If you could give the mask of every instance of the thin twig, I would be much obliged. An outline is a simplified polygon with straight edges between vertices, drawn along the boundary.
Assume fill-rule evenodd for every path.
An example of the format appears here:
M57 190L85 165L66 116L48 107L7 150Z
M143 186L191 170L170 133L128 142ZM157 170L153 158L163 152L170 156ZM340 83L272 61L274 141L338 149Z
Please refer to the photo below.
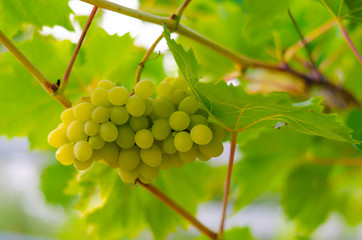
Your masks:
M348 34L346 29L340 19L337 19L338 25L347 43L354 54L361 65L362 65L362 58L360 54L350 38Z
M192 0L185 0L181 6L176 10L175 14L178 18L180 20L183 13L183 12L191 1Z
M232 172L233 162L234 162L235 150L236 146L237 132L232 132L231 141L231 147L230 151L228 167L226 179L225 183L225 187L224 191L223 200L222 217L219 230L219 236L221 236L223 235L226 210L227 209L228 197L230 188L230 184Z
M73 53L72 57L70 61L67 69L65 73L62 81L58 90L61 93L65 91L69 78L70 74L76 58L79 52L81 46L83 42L90 25L98 9L98 7L96 6L94 6L92 12L91 12L87 21L84 27L81 35L79 39L76 47Z
M41 85L45 90L46 92L52 96L66 108L68 108L72 105L70 101L64 94L60 93L60 94L56 92L58 88L59 87L57 83L52 83L29 59L2 33L4 32L0 31L0 41L17 59L28 71Z
M200 222L183 208L170 198L166 195L160 190L158 188L151 184L145 184L138 180L137 183L138 183L148 191L168 206L176 212L186 219L194 226L204 234L208 237L213 240L215 240L217 236L217 234L212 231Z

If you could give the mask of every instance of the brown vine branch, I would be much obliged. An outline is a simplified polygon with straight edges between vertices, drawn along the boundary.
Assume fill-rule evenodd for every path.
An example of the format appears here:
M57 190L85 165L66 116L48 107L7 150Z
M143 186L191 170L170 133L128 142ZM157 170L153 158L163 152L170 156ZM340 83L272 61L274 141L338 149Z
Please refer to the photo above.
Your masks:
M170 198L166 195L160 190L158 188L151 184L145 184L138 180L137 179L137 183L138 183L148 191L176 212L186 219L194 226L204 234L208 237L213 240L215 240L217 236L217 234L212 231L200 222L183 208Z
M60 92L58 93L63 93L65 91L69 78L70 74L76 58L79 52L81 46L83 42L90 25L98 9L98 7L96 6L94 6L84 27L81 35L79 39L68 66L58 90Z
M191 1L192 0L185 0L181 6L176 10L175 14L178 18L180 20L183 13L183 12Z
M45 90L45 91L53 97L59 102L66 108L67 108L71 107L72 103L70 101L65 95L61 93L57 93L57 90L59 86L58 83L52 83L27 57L4 35L2 31L0 31L0 41L14 56L29 72L40 84Z
M362 65L362 58L357 49L353 43L350 37L349 36L347 31L340 19L337 19L338 25L346 41L353 53L356 57L360 64Z
M229 194L231 177L232 173L232 169L234 160L236 144L237 134L237 132L232 132L231 141L231 147L230 151L228 167L226 179L225 184L225 188L224 192L223 199L222 216L219 231L219 236L222 237L224 229L224 224L226 216L226 212L228 200L228 196Z

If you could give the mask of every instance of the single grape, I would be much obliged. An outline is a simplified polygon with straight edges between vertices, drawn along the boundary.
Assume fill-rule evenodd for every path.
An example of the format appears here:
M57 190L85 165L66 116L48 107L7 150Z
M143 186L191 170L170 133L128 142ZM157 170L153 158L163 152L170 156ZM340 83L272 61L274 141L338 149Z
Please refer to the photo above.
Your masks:
M110 111L107 107L101 106L99 106L94 109L92 113L92 119L97 123L103 123L109 120L110 118Z
M114 165L116 162L116 166L118 166L118 161L119 155L120 153L119 148L116 144L112 142L113 143L105 143L103 148L99 150L96 151L95 158L97 160L103 160L107 163L111 165Z
M124 183L134 183L136 180L139 174L138 168L133 169L128 171L127 170L123 170L120 168L117 169L119 175L121 179Z
M69 143L69 140L67 136L67 129L65 128L57 128L55 129L49 133L48 138L48 143L53 147L54 147L58 148L67 143Z
M147 179L153 179L157 176L159 172L159 168L157 167L151 167L141 162L139 166L139 170L140 176L141 176Z
M184 130L188 127L190 122L190 118L188 114L182 111L176 111L171 114L169 118L169 123L170 127L176 131L180 131Z
M97 123L93 120L89 120L85 123L84 128L84 130L87 135L89 136L93 136L97 134L99 130L99 124Z
M193 127L199 124L202 124L207 126L208 124L208 123L207 119L203 116L198 114L195 114L190 116L190 123L187 129L190 131Z
M173 78L170 82L171 86L176 89L179 89L185 91L188 89L188 84L186 80L182 77L175 77L177 78Z
M225 130L221 127L218 125L214 123L210 123L209 126L212 131L213 135L213 139L218 140L216 141L222 142L223 138L224 140L225 134Z
M176 149L181 152L185 152L189 151L192 147L193 146L193 142L191 138L189 133L185 131L181 131L183 132L178 132L175 136L174 140L174 144Z
M186 93L185 91L180 89L177 89L173 91L170 96L171 101L176 105L179 105L182 100L186 97Z
M108 122L102 123L100 126L99 130L99 134L104 141L108 142L112 142L116 140L118 136L118 130L116 126L113 122L109 121Z
M146 149L141 149L140 151L140 155L143 162L149 166L154 167L156 167L160 165L162 160L162 153L158 146L157 147L154 143L150 148Z
M172 154L178 151L177 150L175 147L174 142L174 137L170 134L163 142L163 148L164 152L166 152L168 154Z
M61 123L56 127L58 128L62 128L67 129L68 126L64 123L63 122Z
M165 81L164 81L160 83L159 83L156 90L158 96L161 97L165 97L169 98L173 90L173 88L169 82Z
M165 139L169 136L171 132L171 128L167 119L161 118L153 122L152 129L152 133L155 139L160 141Z
M126 108L130 115L138 117L141 116L145 113L146 107L145 102L142 98L137 95L132 95L128 100L126 104Z
M113 107L110 112L110 120L114 123L118 125L120 125L124 124L128 121L129 117L129 115L125 107L121 106L122 107Z
M135 94L139 96L144 99L146 99L151 97L155 89L155 86L153 82L149 80L143 80L139 82L138 82L135 87Z
M197 158L201 161L207 161L211 159L211 157L206 156L199 150L197 150Z
M73 112L74 110L73 108L69 108L65 110L64 110L61 115L61 119L64 124L68 125L75 120L76 120Z
M109 80L102 80L98 82L97 87L98 88L103 88L107 90L108 90L112 89L115 85L115 83Z
M178 153L174 153L174 154L169 155L169 159L171 164L174 168L178 168L182 167L185 163L180 157Z
M100 106L109 106L110 104L110 102L108 98L108 93L106 89L102 88L97 88L95 89L94 89L91 95L91 102L95 107Z
M141 129L145 129L148 128L149 124L149 122L148 118L144 116L138 117L134 117L132 116L129 120L129 126L130 126L132 130L136 132Z
M56 158L62 165L66 165L67 166L73 164L75 156L74 155L74 148L73 144L69 143L62 145L56 152Z
M152 133L152 132L147 129L142 129L138 131L137 131L135 135L135 142L139 148L146 149L150 147L151 147L154 141L154 139Z
M124 149L120 151L119 158L118 160L120 168L124 170L131 170L137 167L141 160L140 155L140 150L138 147L134 146L132 148L128 149Z
M192 141L199 145L205 145L209 143L212 139L213 135L211 130L209 127L202 124L198 124L191 129L190 134Z
M90 159L93 153L93 150L87 141L83 140L76 142L74 146L74 156L80 161L86 161Z
M86 161L80 161L76 159L74 159L74 165L76 169L82 171L80 170L85 170L91 167L94 161L92 157L91 159L90 159Z
M165 97L159 97L153 101L153 111L155 115L159 118L167 118L175 111L175 107L171 100Z
M204 155L208 157L217 157L221 155L224 149L222 143L216 139L211 139L213 140L209 143L205 145L200 145L199 148L200 152Z
M140 181L145 184L150 184L153 180L154 179L149 179L142 177L144 176L139 175L138 177L139 181Z
M179 152L179 155L183 162L184 161L186 163L191 163L195 161L197 156L197 152L196 148L191 148L189 151L185 152Z
M76 142L81 140L85 140L87 137L87 136L84 130L85 124L85 123L79 120L75 120L68 126L67 133L68 139L72 142Z
M145 104L146 108L144 115L147 116L151 114L153 110L153 100L149 98L148 99L144 99Z
M108 95L109 102L116 106L120 106L125 105L127 101L129 98L129 94L128 90L125 87L117 86L109 90Z
M169 169L171 166L171 164L168 154L164 153L162 155L162 160L160 165L159 166L160 169Z
M135 134L133 130L127 125L123 125L118 127L118 137L116 140L117 145L123 149L128 149L134 146L135 142Z
M185 98L179 103L178 110L185 112L190 115L194 114L197 110L199 105L198 99L194 96L189 96Z
M74 107L74 115L76 119L83 121L87 121L90 119L91 119L92 112L94 108L94 107L91 103L85 102L81 102L83 103L80 103Z
M97 135L89 137L88 141L90 145L94 150L98 150L102 148L103 148L103 147L105 143L105 142L97 133Z

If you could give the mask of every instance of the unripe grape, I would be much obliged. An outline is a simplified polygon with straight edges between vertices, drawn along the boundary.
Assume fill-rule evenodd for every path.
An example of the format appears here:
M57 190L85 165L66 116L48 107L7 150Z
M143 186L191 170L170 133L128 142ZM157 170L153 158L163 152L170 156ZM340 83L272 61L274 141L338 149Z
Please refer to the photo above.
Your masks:
M145 103L143 99L137 95L132 95L128 100L126 104L126 108L130 115L138 117L141 116L145 113L146 107Z
M215 139L211 139L213 140L209 143L205 145L200 145L199 148L200 152L204 155L208 157L217 157L221 155L224 149L222 143Z
M134 146L135 142L135 134L133 130L127 125L123 125L118 127L118 137L116 140L117 145L123 149L128 149Z
M147 179L153 179L157 176L159 172L159 168L157 167L151 167L141 162L138 169L141 176Z
M146 108L144 115L147 116L151 114L153 110L153 99L152 101L149 97L148 99L144 99L145 104Z
M112 142L116 140L118 136L118 130L116 126L113 122L109 121L108 122L102 123L100 126L99 130L99 134L104 141L108 142Z
M218 140L216 141L222 142L222 140L223 140L225 136L225 132L224 128L223 128L218 125L214 123L209 123L209 127L212 131L213 135L213 139Z
M197 150L197 158L202 161L207 161L211 159L211 157L206 156L199 150Z
M175 110L174 104L171 101L171 100L165 97L159 97L153 101L153 111L158 118L168 118Z
M171 164L168 154L164 153L162 155L162 160L160 165L159 166L160 169L169 169L171 166Z
M174 141L174 137L170 134L163 142L163 146L164 152L166 152L168 154L172 154L176 152L178 150L175 148Z
M129 115L125 107L121 106L122 107L113 107L110 112L110 120L114 123L118 125L120 125L124 124L128 121L129 117Z
M145 184L150 184L153 180L154 179L149 179L142 177L144 176L139 175L138 177L139 181L140 181Z
M91 159L90 159L86 161L80 161L76 159L74 159L74 165L76 169L82 171L80 170L85 170L91 167L94 161L92 157Z
M83 140L76 142L74 146L74 156L80 161L86 161L90 159L93 153L93 150L87 141Z
M202 124L207 126L208 124L208 123L207 119L203 116L198 114L195 114L190 116L190 123L187 129L190 131L193 127L199 124Z
M174 168L178 168L182 167L185 163L180 157L178 153L174 153L174 154L169 155L169 159L171 164Z
M91 101L92 103L95 107L100 106L109 106L110 104L110 102L108 98L108 93L106 89L102 88L98 88L94 89L91 95Z
M176 89L180 89L184 91L186 91L188 88L188 84L186 80L182 77L177 77L173 79L170 82L171 86Z
M191 148L189 151L185 152L179 152L179 155L183 162L184 161L186 163L191 163L195 161L197 156L197 152L196 148Z
M85 140L87 137L87 136L84 130L85 123L79 120L75 120L68 126L67 133L68 139L72 142L76 142L81 140Z
M124 183L134 183L136 180L139 174L139 172L137 168L128 171L120 168L117 169L119 175L121 179Z
M113 143L105 143L103 148L99 150L96 151L96 156L94 157L98 160L101 159L108 163L112 165L116 162L118 166L118 160L120 152L118 147L115 143L111 142Z
M160 165L162 160L162 154L160 149L154 143L150 148L146 149L141 149L140 151L140 155L143 162L149 166L154 167L156 167Z
M198 124L191 129L190 134L192 141L199 145L204 145L208 144L211 140L213 136L212 132L209 127L201 124Z
M135 94L139 96L144 99L146 99L151 97L155 89L155 86L153 82L149 80L143 80L139 82L138 82L135 87Z
M169 118L169 123L170 127L176 131L180 131L184 130L188 127L190 122L190 118L188 114L182 111L175 111L177 112L173 112Z
M163 140L167 138L171 132L171 128L167 119L162 118L155 120L152 126L152 133L155 139L158 140Z
M174 144L176 149L181 152L185 152L189 151L192 147L193 146L193 142L191 138L189 133L185 131L181 131L183 132L178 132L175 136L174 140Z
M74 161L75 156L74 155L74 148L73 144L69 143L62 145L56 152L56 159L63 165L71 165Z
M109 90L108 95L109 102L116 106L121 106L126 104L126 103L129 98L129 94L128 90L124 87L116 86Z
M97 134L99 130L99 124L97 123L93 120L89 120L85 123L84 128L84 130L87 135L89 136L93 136Z
M174 90L171 94L170 98L172 102L176 105L179 105L182 100L186 97L186 92L180 89L175 89L177 90Z
M154 141L154 139L152 133L147 129L142 129L138 131L137 131L135 135L135 142L139 148L146 149L150 147L151 147Z
M98 135L94 135L96 136L91 136L88 140L88 141L90 145L94 150L98 150L102 148L103 148L103 147L105 143L105 141Z
M131 170L137 167L141 160L140 155L140 150L138 147L134 146L132 148L128 149L124 149L120 151L119 158L118 160L120 168L124 170Z
M159 83L156 90L158 96L161 97L165 97L169 98L173 90L173 88L170 84L169 82L164 81L160 83Z
M92 113L92 119L97 123L103 123L109 120L110 118L110 111L107 107L101 106L99 106L94 109Z
M64 128L66 130L68 126L64 123L63 122L61 123L56 127L59 128Z
M90 119L91 119L92 112L94 108L94 107L91 103L85 102L81 102L83 103L80 103L74 107L74 115L76 119L83 121L87 121Z
M98 82L97 87L98 88L103 88L107 90L112 89L115 85L115 83L109 80L102 80Z
M137 132L137 131L141 129L145 129L148 128L149 124L149 121L147 117L143 116L139 117L131 117L129 121L129 125L133 131Z
M199 105L198 99L194 96L189 96L185 98L179 103L178 110L183 111L190 115L194 114L197 110Z
M54 147L58 148L67 143L69 143L69 140L67 136L67 129L65 128L57 128L55 129L49 133L48 138L48 143L53 147Z
M75 120L76 120L73 112L74 110L73 108L69 108L65 110L64 110L61 115L61 119L64 124L68 125Z

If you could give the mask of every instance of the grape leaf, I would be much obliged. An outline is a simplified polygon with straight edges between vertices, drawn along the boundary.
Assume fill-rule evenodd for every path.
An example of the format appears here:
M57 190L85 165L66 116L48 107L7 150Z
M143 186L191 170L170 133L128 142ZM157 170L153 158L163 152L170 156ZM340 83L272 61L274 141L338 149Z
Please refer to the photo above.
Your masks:
M222 240L237 240L241 239L244 240L255 240L255 239L252 235L250 229L246 227L241 228L241 227L237 228L233 228L224 232L224 236L223 236ZM197 240L205 240L209 239L205 236L201 236L201 237L194 239Z
M336 17L346 18L352 21L359 22L357 23L362 23L362 2L357 0L320 0L321 3Z
M357 140L362 141L362 110L356 109L352 111L351 111L348 116L346 121L346 125L355 131L353 133L352 136ZM358 144L353 145L362 153L362 145Z
M356 141L350 137L352 130L344 126L336 121L336 115L332 114L322 114L321 97L316 97L304 102L293 104L290 99L286 94L274 93L266 95L258 94L250 94L246 93L242 86L227 85L223 80L216 83L203 83L198 81L200 74L200 67L197 62L191 49L186 52L181 45L170 39L169 31L165 28L167 43L181 72L187 81L192 91L203 106L216 121L227 130L240 132L253 129L260 127L271 127L281 123L305 134L320 136L335 140L356 143Z

